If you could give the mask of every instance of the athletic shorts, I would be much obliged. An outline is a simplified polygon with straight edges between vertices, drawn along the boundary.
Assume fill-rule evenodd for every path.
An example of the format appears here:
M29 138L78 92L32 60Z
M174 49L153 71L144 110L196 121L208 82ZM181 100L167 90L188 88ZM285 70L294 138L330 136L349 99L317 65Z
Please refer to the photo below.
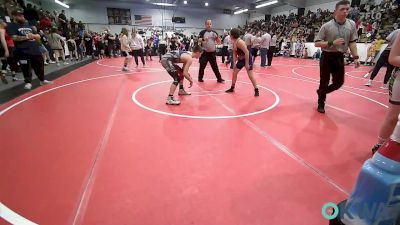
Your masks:
M182 76L183 69L177 65L172 63L171 61L166 59L162 59L161 61L161 65L165 68L168 73L174 80L174 82L178 82L183 79L183 74Z
M389 81L389 102L392 104L396 105L400 105L400 70L399 68L395 68Z
M123 57L129 57L133 56L133 53L131 52L123 51L122 54Z
M244 67L245 67L245 59L243 58L239 58L236 65L236 68L240 70ZM249 66L250 66L249 70L253 70L253 66L252 57L250 57L249 62Z

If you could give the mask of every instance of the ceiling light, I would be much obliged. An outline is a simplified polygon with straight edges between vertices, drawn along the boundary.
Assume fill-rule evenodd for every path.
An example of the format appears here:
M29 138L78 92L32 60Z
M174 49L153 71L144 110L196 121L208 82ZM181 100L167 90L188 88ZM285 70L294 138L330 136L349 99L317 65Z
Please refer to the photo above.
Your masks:
M260 8L271 5L278 3L278 2L279 1L275 0L273 1L272 1L264 3L261 4L256 6L255 8Z
M207 1L205 4L205 6L208 6L209 5Z
M165 3L152 3L152 4L160 6L177 6L175 4Z
M184 3L185 4L187 4L187 1L185 0Z
M64 3L59 0L55 0L55 4L56 3L66 8L70 8L70 6Z
M234 14L240 14L248 11L248 9L244 9L236 11L235 10Z

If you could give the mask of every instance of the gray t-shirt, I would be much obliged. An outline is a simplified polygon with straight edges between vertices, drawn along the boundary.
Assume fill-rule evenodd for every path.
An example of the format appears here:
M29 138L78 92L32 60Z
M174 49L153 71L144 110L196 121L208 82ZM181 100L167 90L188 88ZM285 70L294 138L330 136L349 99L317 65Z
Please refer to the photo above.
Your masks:
M215 52L216 50L216 45L215 43L217 39L218 35L219 34L215 31L211 30L211 31L204 30L200 32L199 37L203 39L202 46L204 50L204 51L209 52ZM203 41L206 39L208 39L207 41Z
M248 33L244 35L243 39L245 42L247 46L251 46L252 45L252 41L253 35L250 33Z
M316 38L316 42L321 41L333 41L339 38L344 38L345 42L343 46L335 46L323 48L322 50L328 52L339 52L346 53L348 49L351 42L355 42L358 38L355 22L349 19L346 19L346 22L342 25L338 24L333 18L332 20L324 24L323 25L320 30Z
M397 36L399 34L400 30L400 29L396 29L398 30L395 30L389 34L389 37L388 35L386 39L388 42L388 44L385 50L390 50L394 44Z

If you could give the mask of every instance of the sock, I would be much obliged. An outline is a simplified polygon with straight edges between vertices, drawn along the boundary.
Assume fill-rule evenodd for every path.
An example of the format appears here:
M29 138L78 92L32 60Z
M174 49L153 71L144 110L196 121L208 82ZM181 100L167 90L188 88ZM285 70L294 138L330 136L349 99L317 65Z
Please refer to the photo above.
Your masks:
M183 85L181 83L179 86L179 89L184 89Z

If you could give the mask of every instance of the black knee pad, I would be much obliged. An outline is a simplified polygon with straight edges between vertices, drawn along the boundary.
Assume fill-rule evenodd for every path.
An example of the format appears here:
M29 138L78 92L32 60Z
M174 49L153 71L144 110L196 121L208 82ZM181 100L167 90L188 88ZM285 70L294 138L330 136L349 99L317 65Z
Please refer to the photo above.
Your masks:
M179 86L179 82L181 81L181 79L178 75L177 72L174 77L173 75L174 80L173 84L177 86L178 84Z

